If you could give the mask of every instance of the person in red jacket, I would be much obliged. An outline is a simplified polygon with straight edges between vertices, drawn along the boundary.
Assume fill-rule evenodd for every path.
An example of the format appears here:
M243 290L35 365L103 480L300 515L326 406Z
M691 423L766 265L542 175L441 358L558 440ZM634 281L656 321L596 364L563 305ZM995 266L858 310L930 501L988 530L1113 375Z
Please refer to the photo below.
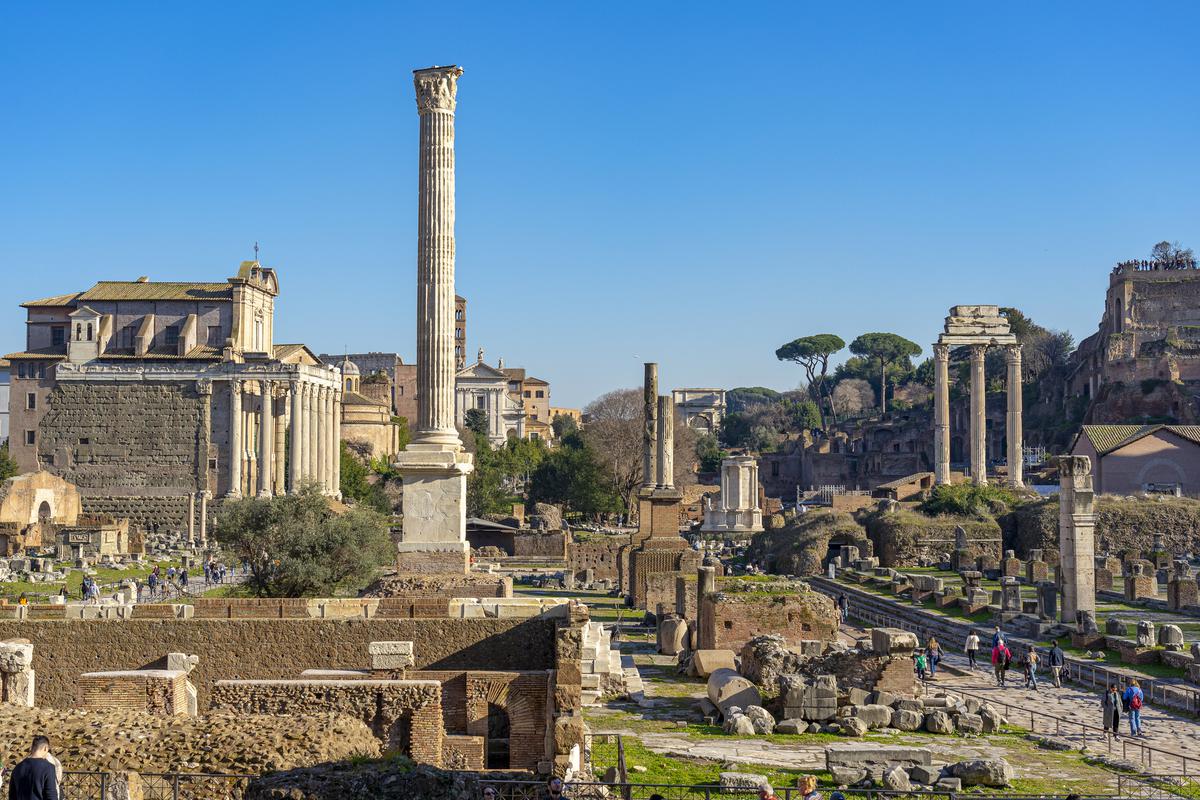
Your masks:
M1005 686L1005 674L1011 662L1012 656L1011 652L1005 643L1001 640L992 648L992 663L998 685L1002 687Z

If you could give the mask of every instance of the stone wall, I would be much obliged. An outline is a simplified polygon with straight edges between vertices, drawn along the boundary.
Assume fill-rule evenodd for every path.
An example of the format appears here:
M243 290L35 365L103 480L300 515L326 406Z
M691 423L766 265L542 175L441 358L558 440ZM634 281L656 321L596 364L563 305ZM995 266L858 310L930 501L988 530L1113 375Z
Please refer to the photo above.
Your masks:
M545 558L555 560L562 560L567 558L567 541L568 535L562 531L519 531L513 535L513 556L518 557L524 557Z
M620 577L619 552L621 547L629 545L631 539L627 534L617 536L599 536L583 541L571 541L568 546L568 557L570 568L578 578L584 570L591 569L597 580L618 581Z
M1103 495L1096 498L1096 552L1101 554L1106 543L1114 554L1126 551L1139 554L1151 552L1155 534L1161 534L1167 551L1174 554L1200 551L1200 500L1189 498L1157 497L1132 498ZM1019 556L1026 557L1031 549L1043 549L1047 562L1058 563L1057 525L1058 521L1058 497L1051 498L1023 505L1003 518L1006 548L1015 550Z
M177 670L152 669L148 670L85 673L78 678L78 707L91 710L106 709L117 709L169 716L188 714L187 673Z
M47 409L39 427L39 459L53 464L52 471L79 486L83 494L111 495L195 492L202 489L210 438L205 415L208 398L198 394L193 384L171 383L133 383L67 382L56 385L47 398Z
M361 681L303 680L224 681L216 682L212 690L211 705L214 710L230 713L307 715L332 712L362 720L380 741L383 752L402 752L418 762L438 766L442 765L442 742L444 734L441 707L441 686L436 680L365 680Z
M33 667L37 674L37 701L40 706L68 709L75 704L77 677L86 672L132 669L153 663L169 652L196 654L200 661L188 677L196 687L200 710L207 708L213 684L220 679L290 679L306 668L365 669L369 667L368 644L373 641L413 641L417 669L486 669L521 671L554 669L555 619L384 619L362 620L301 619L247 619L133 620L125 621L59 620L0 621L0 639L24 637L34 644Z
M186 535L189 509L189 498L183 495L96 495L84 494L81 499L84 514L97 514L129 519L131 527L146 531L154 531L156 524L161 532L176 531Z
M785 526L777 530L769 530L755 536L747 552L748 559L770 573L801 576L821 574L823 563L829 553L830 543L856 545L864 555L869 554L869 541L864 530L849 513L839 511L816 509L800 515L784 514Z
M866 529L881 566L897 568L917 566L921 560L936 561L943 554L953 554L955 547L955 529L960 526L965 530L969 549L979 555L986 554L998 559L1002 556L1002 530L995 520L945 515L932 518L915 512L901 510L896 512L876 512L866 517Z
M739 652L750 639L763 634L776 634L784 637L789 645L796 646L802 640L830 640L836 637L840 619L832 599L807 588L804 583L780 584L756 584L752 582L741 582L740 591L718 591L697 599L702 608L699 614L698 649L727 649ZM724 588L728 589L731 584L724 581Z

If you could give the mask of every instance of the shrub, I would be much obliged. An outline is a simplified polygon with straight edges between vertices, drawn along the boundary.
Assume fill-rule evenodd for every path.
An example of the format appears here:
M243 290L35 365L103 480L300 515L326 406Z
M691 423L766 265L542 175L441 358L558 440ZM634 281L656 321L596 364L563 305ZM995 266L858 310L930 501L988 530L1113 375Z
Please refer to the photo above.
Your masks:
M930 516L947 515L985 517L1004 513L1016 503L1017 498L1010 490L995 486L964 483L955 485L940 485L935 487L929 497L917 507L920 511Z

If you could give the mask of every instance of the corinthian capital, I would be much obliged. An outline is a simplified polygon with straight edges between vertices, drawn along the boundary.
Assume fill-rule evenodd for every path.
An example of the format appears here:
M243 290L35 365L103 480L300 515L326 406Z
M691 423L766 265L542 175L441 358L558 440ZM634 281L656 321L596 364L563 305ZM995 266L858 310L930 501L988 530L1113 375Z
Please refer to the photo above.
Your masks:
M939 343L932 346L934 357L936 361L949 362L950 346L948 345Z
M423 114L438 111L454 112L456 104L456 91L457 81L464 71L455 65L446 67L433 67L414 71L414 81L418 113Z

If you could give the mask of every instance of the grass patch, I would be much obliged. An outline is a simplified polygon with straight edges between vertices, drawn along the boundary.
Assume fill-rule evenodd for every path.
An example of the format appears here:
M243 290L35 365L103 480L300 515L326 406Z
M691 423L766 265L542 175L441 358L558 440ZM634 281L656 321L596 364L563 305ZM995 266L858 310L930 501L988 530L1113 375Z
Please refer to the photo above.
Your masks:
M640 784L655 785L670 784L692 786L712 786L718 783L719 773L723 771L736 771L765 775L774 787L794 786L799 777L806 774L815 774L822 783L831 784L831 778L827 772L809 772L752 764L741 764L732 768L724 767L718 762L705 759L663 755L653 752L635 740L626 738L623 743L627 768L645 767L645 772L629 772L629 780ZM617 764L617 744L600 742L593 745L592 755L597 777L602 777L607 768Z

